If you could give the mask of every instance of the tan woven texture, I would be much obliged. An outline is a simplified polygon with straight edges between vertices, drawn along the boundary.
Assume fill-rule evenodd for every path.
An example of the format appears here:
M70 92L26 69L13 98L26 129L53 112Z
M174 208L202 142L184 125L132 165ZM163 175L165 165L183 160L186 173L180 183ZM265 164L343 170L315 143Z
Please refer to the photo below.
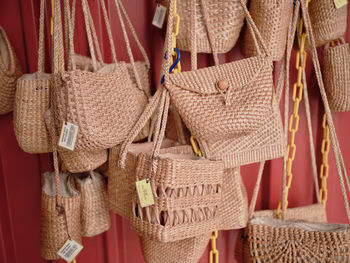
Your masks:
M279 61L285 53L289 21L293 10L293 2L289 0L252 0L250 2L249 9L251 16L265 41L268 49L273 60ZM245 56L256 56L258 52L255 46L251 30L245 28L244 39L243 52Z
M219 208L222 196L223 174L223 166L221 162L217 161L215 162L204 159L199 159L194 155L174 154L170 155L164 149L162 154L158 157L153 158L150 154L140 154L138 157L136 171L136 180L149 179L156 204L142 208L135 192L132 200L134 213L131 219L131 227L139 233L139 235L158 240L162 242L171 242L203 234L215 230L219 222L220 216ZM151 172L150 170L151 165L153 167Z
M340 46L330 47L332 46L327 45L323 51L323 66L322 70L324 78L325 86L330 109L334 111L350 111L350 45L343 42Z
M316 46L321 46L332 40L343 37L346 31L347 19L347 5L344 6L338 9L335 7L334 0L320 0L318 1L310 1L308 9L310 17L313 32L315 40Z
M13 108L16 86L16 82L19 77L23 74L22 68L12 46L11 45L4 29L0 25L0 114L5 114L11 112Z
M250 245L252 258L252 262L286 262L290 263L295 262L349 262L350 242L350 231L348 225L317 223L295 222L282 221L275 219L269 219L255 218L248 224Z
M81 195L81 219L82 235L89 237L97 235L104 232L108 230L110 226L110 218L108 209L107 204L107 192L105 180L101 174L95 172L91 172L91 174L87 176L76 176L76 181L77 189Z
M81 197L77 191L73 189L69 182L70 178L67 174L60 173L61 190L64 213L60 212L59 206L57 207L55 186L54 173L46 173L43 175L44 179L44 183L42 193L41 221L40 236L40 253L43 258L47 260L52 260L60 258L57 254L58 251L70 237L71 238L81 244L80 212L80 203Z
M214 29L213 33L214 39L214 45L218 53L225 53L231 50L236 43L242 27L244 23L244 14L239 1L224 0L220 1L212 0L207 1L208 15L208 21L205 21L202 10L202 0L179 0L177 5L178 11L177 11L181 19L180 23L179 32L177 39L177 48L184 51L191 51L191 20L192 15L191 10L192 1L195 1L195 5L197 6L195 14L195 28L197 51L200 53L212 53L212 50L207 33L206 23L210 23Z

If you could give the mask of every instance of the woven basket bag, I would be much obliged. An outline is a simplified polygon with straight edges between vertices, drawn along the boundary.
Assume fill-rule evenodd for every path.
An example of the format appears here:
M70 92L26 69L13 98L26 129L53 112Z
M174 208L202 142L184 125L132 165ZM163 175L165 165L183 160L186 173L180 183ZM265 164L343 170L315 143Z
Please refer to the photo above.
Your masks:
M77 189L80 193L81 197L81 218L82 236L92 237L108 230L110 226L110 220L108 208L107 203L107 193L106 184L104 178L101 174L94 172L90 172L90 174L86 176L86 174L80 175L76 175L75 177Z
M273 60L278 61L282 58L285 52L289 22L293 9L293 1L289 0L252 0L250 2L249 9L251 16L264 39L269 52ZM254 43L253 37L248 26L245 31L244 36L243 52L246 57L256 56L258 52Z
M11 112L13 108L16 86L16 82L19 77L23 74L22 68L12 46L11 45L4 29L0 25L0 114L5 114Z
M179 32L177 39L177 48L184 51L191 51L192 38L194 38L198 53L212 53L212 50L206 28L208 24L211 24L213 29L212 36L213 34L213 44L218 53L225 53L231 50L238 40L241 29L244 23L244 13L238 0L222 0L218 1L214 0L207 0L207 5L203 6L203 0L179 0L177 7L178 13L181 19L180 23ZM204 7L208 13L207 19L203 16L203 11ZM192 36L191 30L195 30L195 36ZM244 0L245 4L248 0Z
M149 83L142 83L140 75L148 75L139 73L134 62L120 9L120 1L116 1L116 5L120 22L122 26L126 42L131 63L117 62L111 34L107 33L110 41L114 64L103 67L97 71L95 53L88 24L88 3L84 0L83 6L86 29L88 37L91 56L92 57L94 72L80 71L75 69L75 63L74 59L68 62L72 65L72 70L65 71L55 74L54 84L55 83L54 95L56 122L56 130L65 121L71 122L79 127L79 132L75 147L75 151L84 150L91 151L105 149L119 144L126 136L129 130L141 113L148 100L149 92ZM69 52L73 52L73 35L70 29L69 47ZM148 73L149 66L148 59L145 58L145 63L140 68ZM133 77L129 73L130 64L131 66L137 83L133 82ZM136 36L129 20L126 19L134 37ZM105 21L107 25L109 24L106 12L104 12ZM58 33L57 40L54 44L56 45L60 38ZM139 46L145 56L145 52L140 44ZM123 12L124 16L126 16L125 10L121 8ZM71 28L71 23L69 22L69 28ZM73 58L73 54L69 57Z
M341 38L340 45L332 47L328 43L325 47L323 51L323 64L322 71L324 78L325 86L330 109L334 111L350 111L350 45L345 42L343 38Z
M40 239L40 254L44 259L49 260L59 259L57 252L65 243L69 238L81 244L80 211L80 207L81 195L72 186L70 182L70 176L66 173L56 173L44 173L43 178L42 198Z
M309 5L308 10L310 17L314 36L317 47L325 44L330 41L338 38L343 37L346 31L347 21L347 5L344 6L338 9L335 7L334 0L320 0L316 1L310 1Z

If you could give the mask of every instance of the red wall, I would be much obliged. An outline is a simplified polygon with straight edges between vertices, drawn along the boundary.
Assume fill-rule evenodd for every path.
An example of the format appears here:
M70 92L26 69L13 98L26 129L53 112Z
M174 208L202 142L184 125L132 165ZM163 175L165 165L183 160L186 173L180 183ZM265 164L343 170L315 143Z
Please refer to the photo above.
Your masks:
M12 114L0 116L0 263L46 262L39 257L40 174L51 169L50 155L32 155L24 153L18 146L13 130ZM0 0L0 26L4 27L26 72L36 72L37 66L39 0ZM128 222L118 216L112 215L112 228L106 233L93 238L84 238L84 249L78 258L78 262L119 262L143 262L138 237L130 228ZM156 28L151 25L155 2L151 0L129 0L124 3L142 43L147 51L153 66L152 73L153 83L158 79L163 41L164 31ZM310 160L304 107L302 102L300 127L296 137L297 154L293 170L294 176L289 201L291 207L309 204L315 201ZM267 163L257 209L275 208L280 199L282 159ZM319 166L320 154L320 145L322 138L322 120L323 110L310 58L308 62L307 75L312 115L312 122ZM327 206L327 214L330 222L346 222L346 217L335 168L333 154L330 153L330 176L328 182L329 196ZM343 152L347 168L350 168L349 154L350 150L350 140L346 137L349 133L350 113L333 113L334 120ZM240 231L221 231L217 242L221 262L237 262L234 256L236 239ZM121 32L112 0L107 0L112 19L118 59L127 59L126 51ZM106 59L110 59L109 47L99 11L99 0L89 0L100 39L104 38L103 53ZM257 165L251 165L242 168L242 175L250 197L257 173ZM82 29L78 23L76 35L76 53L87 54L86 38ZM226 61L239 58L241 41L226 57ZM199 67L213 63L211 57L206 55L200 55ZM296 71L294 67L295 52L292 53L291 82L296 79ZM183 54L182 64L186 70L185 60L189 61L189 54ZM136 59L142 59L141 55L133 43ZM208 262L208 248L200 262ZM81 8L79 8L77 21L83 22ZM49 18L46 22L46 33L49 33ZM47 7L46 17L50 18L49 7ZM345 38L350 42L350 32Z

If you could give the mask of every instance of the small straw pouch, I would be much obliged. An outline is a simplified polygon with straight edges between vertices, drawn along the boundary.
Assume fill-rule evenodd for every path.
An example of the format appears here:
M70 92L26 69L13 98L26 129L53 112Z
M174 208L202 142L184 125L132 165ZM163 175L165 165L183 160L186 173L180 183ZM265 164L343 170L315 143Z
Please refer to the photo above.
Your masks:
M82 236L92 237L108 230L110 226L110 220L109 213L107 205L107 192L106 185L104 177L100 174L96 172L91 171L88 175L83 173L82 175L76 174L75 178L77 189L80 193L81 197L81 220Z
M252 0L250 2L249 9L251 16L264 39L269 52L273 60L277 61L281 59L285 52L289 22L293 11L293 0ZM248 31L252 30L248 27L245 31L244 36L243 52L247 57L254 56L258 54L251 32Z
M180 50L187 51L191 51L191 47L193 39L199 53L211 53L212 51L210 41L213 41L212 45L214 45L218 53L225 53L231 50L238 40L241 29L244 23L244 13L238 0L206 0L207 4L203 5L203 0L178 0L177 11L181 20L180 22L179 33L177 37L177 46ZM213 40L210 40L206 31L206 27L207 23L212 24L213 32L212 31ZM203 10L204 8L208 14L208 18L205 20ZM191 30L194 30L195 36L192 35ZM244 0L246 4L248 0Z
M81 244L80 212L80 207L81 195L72 186L70 180L71 179L69 175L65 173L60 173L59 175L58 170L54 173L48 172L43 175L42 201L41 216L40 241L40 254L44 259L49 260L59 259L57 252L65 243L69 238Z
M45 153L52 152L51 142L45 124L44 115L50 105L50 84L51 74L45 73L44 70L45 51L44 42L44 17L45 1L41 0L40 7L40 18L38 58L38 72L31 74L26 74L19 78L17 82L17 86L15 96L14 113L14 130L19 145L23 151L30 153Z
M324 45L330 41L338 38L343 37L346 31L347 21L347 5L337 9L334 0L319 0L317 1L310 1L308 8L310 18L315 41L317 47Z
M22 68L11 44L4 29L0 25L0 115L5 114L11 112L13 108L16 86L16 82L19 77L23 74Z
M323 64L322 71L324 78L325 86L330 109L334 111L350 111L350 45L344 41L344 38L340 38L340 45L334 46L330 46L330 43L327 43L323 51Z

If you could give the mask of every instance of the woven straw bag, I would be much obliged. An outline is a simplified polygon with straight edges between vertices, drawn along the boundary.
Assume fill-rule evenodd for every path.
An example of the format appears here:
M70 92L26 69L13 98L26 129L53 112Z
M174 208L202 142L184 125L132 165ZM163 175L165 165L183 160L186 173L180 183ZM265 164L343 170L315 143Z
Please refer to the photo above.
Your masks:
M56 173L44 173L43 178L44 182L42 192L41 224L40 233L40 254L44 259L49 260L59 259L57 252L65 243L69 238L81 244L80 212L80 207L81 195L72 186L70 182L70 177L68 174L55 172Z
M124 139L129 130L141 113L148 100L149 90L149 83L142 83L140 76L148 74L139 74L135 65L126 33L122 15L120 11L120 1L116 1L116 5L120 22L122 26L134 75L137 83L133 82L133 78L129 73L130 64L122 62L117 63L114 47L111 34L107 34L110 41L114 64L103 67L97 71L95 53L92 42L90 31L90 27L86 26L93 66L95 72L80 71L75 69L75 63L74 59L68 62L72 65L72 70L65 71L55 74L55 87L54 92L56 123L56 129L60 129L61 124L66 121L76 124L79 128L79 132L75 147L76 151L83 150L91 151L105 149L118 144ZM83 5L85 24L88 25L88 3L84 0ZM69 52L73 52L73 38L72 31L69 29ZM146 62L140 68L148 73L149 64L147 57L145 57ZM136 36L129 20L127 19L128 24L132 31L134 38ZM107 14L104 11L105 22L108 24ZM61 40L58 34L57 39L59 40L54 43L57 48L57 42ZM69 28L71 28L70 16L68 17L69 23ZM139 45L144 55L146 55L141 45ZM74 58L73 54L69 57Z
M310 17L315 40L317 47L325 44L330 41L338 38L343 37L346 31L347 21L347 5L344 6L338 9L335 6L334 0L321 0L317 1L310 1L309 5L308 10Z
M195 43L199 53L211 53L212 51L210 41L213 41L213 44L218 53L225 53L231 50L238 40L241 29L244 23L244 13L238 0L220 0L222 1L209 0L205 6L203 4L203 0L178 0L178 13L181 18L178 37L177 35L177 46L180 50L187 51L191 51L192 38L195 38ZM213 40L210 40L207 34L206 30L207 24L211 24L213 29ZM204 8L208 11L208 16L206 19L203 13ZM195 30L195 36L192 35L191 30ZM248 0L244 0L245 4Z
M13 109L14 99L16 87L16 82L19 77L23 74L22 68L12 46L11 45L4 29L0 26L0 114L5 114L11 112Z
M322 69L328 100L331 110L336 111L350 111L350 48L349 44L345 43L344 39L340 38L340 45L332 47L328 43L325 47L323 51L323 67Z
M107 204L107 197L106 186L104 178L101 174L91 171L89 175L84 174L80 176L78 175L75 176L76 181L77 189L80 193L81 197L81 219L82 235L89 237L97 235L104 232L108 230L110 226L110 219Z
M272 59L278 61L283 57L286 46L288 28L289 22L293 9L293 1L289 0L250 0L249 10L251 15L265 42ZM248 57L257 55L258 51L255 46L253 38L249 28L246 28L244 36L244 40L243 51L244 55Z

